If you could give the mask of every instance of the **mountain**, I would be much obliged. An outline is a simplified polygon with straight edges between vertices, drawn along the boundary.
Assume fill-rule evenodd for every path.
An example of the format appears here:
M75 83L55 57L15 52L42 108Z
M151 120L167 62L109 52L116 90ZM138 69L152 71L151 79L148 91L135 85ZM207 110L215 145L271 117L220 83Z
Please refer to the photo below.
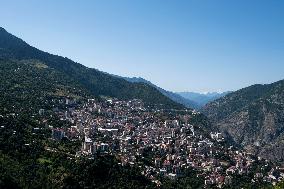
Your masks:
M230 93L231 92L224 92L220 93L216 92L203 93L189 92L177 92L178 95L182 96L182 97L191 101L195 103L198 107L199 108L203 107L206 104L217 99L226 95Z
M284 84L284 80L282 80L271 84L261 85L254 85L231 93L221 98L206 105L201 111L210 119L214 126L226 135L226 137L236 144L241 146L262 157L280 162L284 162Z
M144 79L140 77L131 77L133 78L127 77L121 77L124 79L130 82L135 83L144 83L149 85L155 88L159 91L164 95L166 96L175 102L183 105L188 108L198 109L199 107L199 105L195 102L189 99L187 99L176 93L162 89L162 88L155 85L149 81Z
M47 53L35 48L18 38L7 32L4 28L0 28L0 58L3 60L11 60L26 61L32 60L37 61L51 69L53 69L61 74L65 77L74 81L82 87L86 92L96 96L100 95L114 97L121 99L132 99L136 98L141 99L148 105L162 106L168 108L176 108L180 109L184 106L173 101L159 92L158 90L151 86L144 83L132 83L99 71L98 70L86 67L67 58Z
M113 103L105 99L97 97L97 95L122 95L120 91L110 90L117 85L137 92L125 91L126 99L140 94L141 90L147 95L153 95L150 99L142 96L147 103L163 103L163 107L182 107L162 95L156 88L144 83L132 83L96 70L87 68L68 59L46 53L31 47L21 40L2 30L0 34L0 162L0 188L142 188L204 188L205 178L216 177L215 166L223 176L217 176L224 187L223 182L225 178L229 178L229 183L234 187L263 188L268 183L252 183L255 171L264 167L264 163L271 169L271 165L264 161L255 161L249 174L245 174L229 176L225 175L226 169L236 164L235 160L242 158L243 153L237 153L226 148L225 141L210 140L210 123L204 115L195 111L181 110L152 110L146 111L141 105L140 101L126 102L117 101ZM88 155L78 151L82 146L86 146L86 134L95 130L92 143L99 146L104 144L111 147L108 152L99 147L97 153ZM98 128L105 128L106 124L126 130L117 134L101 133ZM172 169L166 172L169 176L173 175L173 169L177 168L180 175L174 179L161 176L161 166ZM95 104L91 103L86 98L95 98ZM123 148L124 154L126 158L119 158ZM162 160L160 165L155 165L157 161ZM158 125L156 133L154 125ZM140 138L147 139L146 143ZM169 141L166 145L164 138ZM192 162L197 168L193 169ZM187 165L179 168L180 164ZM205 170L203 164L208 165ZM134 159L133 163L128 157ZM166 166L163 162L169 162ZM154 180L155 176L160 180ZM105 87L104 91L101 87Z
M36 113L39 109L44 108L51 109L52 104L45 102L51 98L56 98L62 96L68 96L79 100L92 95L82 86L82 85L72 78L58 71L49 67L41 61L35 60L8 60L0 58L0 91L1 95L0 102L0 113L7 113L12 112L17 113L21 112L22 113L28 112Z
M79 158L75 161L74 156L70 156L70 152L75 154L81 145L81 141L63 140L59 142L50 140L51 132L50 126L57 127L71 127L71 123L62 120L54 113L59 109L73 109L73 104L68 105L66 100L70 98L78 106L88 98L95 98L99 101L101 100L97 95L113 96L118 98L124 95L123 99L132 98L141 98L148 104L152 103L163 104L163 107L184 108L170 100L154 88L146 84L135 84L83 66L68 59L41 51L28 45L23 41L0 28L0 135L0 188L81 188L85 187L92 188L131 188L155 188L154 184L142 174L140 170L132 167L121 167L117 159L112 156L95 157L96 159ZM46 146L58 147L60 151L51 151ZM43 115L38 112L43 109Z

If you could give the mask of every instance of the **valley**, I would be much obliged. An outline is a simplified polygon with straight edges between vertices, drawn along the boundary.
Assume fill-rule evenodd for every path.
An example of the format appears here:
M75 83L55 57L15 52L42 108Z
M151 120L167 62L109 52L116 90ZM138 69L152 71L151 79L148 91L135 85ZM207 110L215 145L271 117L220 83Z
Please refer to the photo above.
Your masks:
M22 40L7 32L4 28L0 28L0 106L1 146L0 150L1 172L0 188L2 188L132 188L271 188L283 186L284 173L283 160L283 90L283 80L267 85L256 85L233 92L202 98L203 102L196 107L192 99L186 99L186 96L165 90L141 78L124 78L86 67L69 59L42 51L31 46Z

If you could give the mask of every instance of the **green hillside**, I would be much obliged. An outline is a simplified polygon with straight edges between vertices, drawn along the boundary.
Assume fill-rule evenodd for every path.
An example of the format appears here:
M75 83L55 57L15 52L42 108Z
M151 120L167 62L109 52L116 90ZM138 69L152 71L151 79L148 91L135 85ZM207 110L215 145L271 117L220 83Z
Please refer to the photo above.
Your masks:
M0 58L6 60L10 59L25 60L31 60L29 59L40 61L51 69L53 69L59 72L67 78L71 80L75 81L83 87L87 91L91 94L96 96L100 95L114 97L121 99L142 99L146 104L159 106L167 108L183 108L183 106L173 101L159 92L158 90L153 87L146 84L140 83L133 83L123 80L125 79L118 78L91 68L88 68L67 58L64 58L60 56L50 54L39 50L29 45L22 40L10 34L4 29L0 27Z

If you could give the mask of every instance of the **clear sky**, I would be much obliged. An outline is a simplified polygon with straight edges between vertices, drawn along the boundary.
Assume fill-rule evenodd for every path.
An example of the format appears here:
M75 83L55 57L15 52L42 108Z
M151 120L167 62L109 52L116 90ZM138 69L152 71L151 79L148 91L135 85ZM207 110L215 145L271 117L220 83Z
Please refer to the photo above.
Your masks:
M221 91L234 90L258 83L270 83L284 78L284 0L278 0L88 0L81 1L63 0L18 0L0 1L0 25L13 34L23 39L31 45L48 52L64 56L90 67L121 76L139 76L151 81L165 89L176 91Z

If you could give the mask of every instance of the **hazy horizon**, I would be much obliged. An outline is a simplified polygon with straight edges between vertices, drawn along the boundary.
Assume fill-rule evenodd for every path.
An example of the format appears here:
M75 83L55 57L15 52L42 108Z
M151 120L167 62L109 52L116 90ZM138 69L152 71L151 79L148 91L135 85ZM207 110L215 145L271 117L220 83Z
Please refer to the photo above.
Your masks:
M128 77L141 77L167 90L178 92L186 91L195 92L220 92L237 90L255 84L267 84L284 79L284 53L284 1L255 0L227 1L222 0L214 1L164 1L160 0L154 1L132 1L126 0L116 1L112 0L102 1L84 1L84 3L77 3L66 1L53 1L44 2L32 0L28 2L12 0L3 3L0 8L1 26L14 35L21 38L31 45L42 50L69 58L86 66L117 75Z

